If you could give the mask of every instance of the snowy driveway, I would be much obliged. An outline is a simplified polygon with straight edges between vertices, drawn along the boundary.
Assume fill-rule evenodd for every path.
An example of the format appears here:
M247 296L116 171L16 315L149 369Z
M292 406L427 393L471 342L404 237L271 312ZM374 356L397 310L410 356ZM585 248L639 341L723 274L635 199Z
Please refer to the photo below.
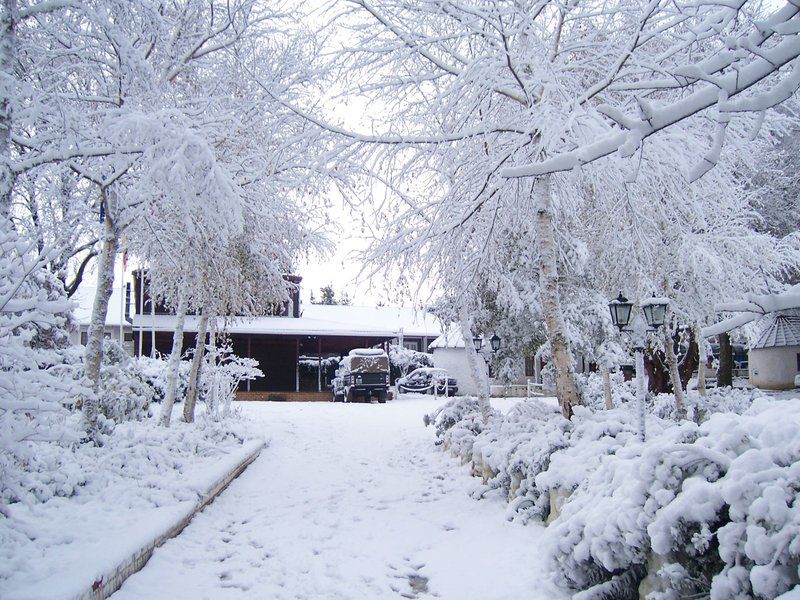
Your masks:
M543 529L536 525L523 526L504 521L504 504L496 498L476 502L467 494L481 482L468 476L465 467L433 447L433 430L422 425L422 415L436 407L433 398L409 395L383 405L315 403L251 403L239 405L247 417L261 425L272 442L242 475L179 536L157 550L145 568L127 581L113 599L171 598L362 599L433 597L458 600L479 599L553 599L567 597L546 580L542 563Z

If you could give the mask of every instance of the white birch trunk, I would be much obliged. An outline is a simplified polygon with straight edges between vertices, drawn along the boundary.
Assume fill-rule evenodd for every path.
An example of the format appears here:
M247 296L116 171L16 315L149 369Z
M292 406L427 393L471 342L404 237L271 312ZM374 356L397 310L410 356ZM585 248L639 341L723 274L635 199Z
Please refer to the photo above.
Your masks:
M665 325L664 332L665 354L675 399L677 417L680 421L686 418L686 411L683 390L679 372L677 358L674 351L671 331Z
M580 403L580 395L574 379L572 356L560 302L558 286L557 255L552 218L551 195L551 179L549 175L537 179L534 185L534 197L537 211L535 223L535 241L539 256L539 278L542 309L555 370L556 393L562 408L562 412L567 419L572 417L572 406Z
M610 410L614 408L611 391L611 381L609 369L605 366L601 366L600 369L603 382L603 387L605 406L606 410Z
M19 19L19 12L16 0L3 0L3 13L0 22L0 71L3 75L0 84L0 216L10 216L14 176L11 166L11 139L13 120L13 110L12 95L14 91L14 79L13 74L15 66L17 50L16 25Z
M98 401L97 394L99 390L100 378L100 369L102 361L105 326L109 301L112 294L115 274L115 262L119 243L117 235L109 209L108 197L103 190L101 200L105 205L104 209L106 216L102 236L100 253L98 259L98 282L94 299L90 323L87 334L87 343L84 354L84 374L93 392L91 397L84 399L83 409L90 435L97 431Z
M699 360L698 369L697 388L698 394L702 397L706 397L706 371L707 355L706 340L701 333L701 326L698 324L695 329L695 333L698 345Z
M179 301L176 316L176 322L174 331L172 348L168 365L168 370L167 391L163 403L160 418L160 424L169 428L173 406L175 401L180 367L180 360L183 348L183 336L185 319L188 308L188 300L186 294L182 291L179 296Z
M473 335L469 315L466 306L462 306L460 312L460 324L465 347L465 351L470 371L478 393L478 400L484 426L488 423L488 420L491 413L491 407L489 397L490 387L486 368L481 368L481 361L473 343Z
M199 373L206 346L206 338L208 323L208 315L204 312L199 320L196 344L190 372L185 401L184 400L183 413L184 421L190 423L194 421L194 415L198 392Z

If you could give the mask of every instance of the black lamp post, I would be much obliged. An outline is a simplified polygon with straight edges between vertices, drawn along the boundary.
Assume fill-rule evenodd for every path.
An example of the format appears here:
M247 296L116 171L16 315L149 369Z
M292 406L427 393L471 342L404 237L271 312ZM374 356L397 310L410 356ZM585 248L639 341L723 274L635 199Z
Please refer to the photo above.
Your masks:
M498 351L501 345L501 338L495 334L490 338L490 341L491 347L494 352Z
M473 337L473 343L476 351L480 351L482 347L483 340L481 336L477 335Z
M658 298L654 296L641 302L640 305L646 325L640 317L631 322L633 303L623 296L621 292L619 296L608 304L613 324L621 331L625 331L630 334L636 363L637 401L639 416L639 435L641 440L645 441L645 405L647 386L644 374L644 350L648 330L656 330L665 323L667 308L670 301L666 298Z
M611 315L612 323L622 331L629 324L633 306L633 303L623 296L622 292L620 292L618 297L609 303L609 307Z

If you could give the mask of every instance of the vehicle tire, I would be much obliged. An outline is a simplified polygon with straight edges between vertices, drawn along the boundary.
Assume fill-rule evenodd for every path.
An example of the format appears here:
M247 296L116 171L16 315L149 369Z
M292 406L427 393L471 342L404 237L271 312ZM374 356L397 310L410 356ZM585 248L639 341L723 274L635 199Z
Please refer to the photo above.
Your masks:
M378 396L378 403L382 404L386 402L388 393L385 391L379 391Z

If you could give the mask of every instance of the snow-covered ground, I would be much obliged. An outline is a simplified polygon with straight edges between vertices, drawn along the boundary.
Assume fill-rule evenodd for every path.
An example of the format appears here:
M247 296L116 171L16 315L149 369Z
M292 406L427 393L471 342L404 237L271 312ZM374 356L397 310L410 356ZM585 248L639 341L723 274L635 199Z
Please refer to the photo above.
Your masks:
M6 517L0 517L0 598L12 600L70 599L90 589L94 583L191 513L200 499L211 487L265 441L256 433L243 443L241 436L247 434L248 424L232 422L221 424L206 422L188 425L177 420L170 429L157 426L153 419L143 422L130 421L119 425L103 448L83 444L75 453L68 453L62 448L41 446L38 466L46 469L31 472L24 484L43 495L56 485L49 478L56 478L66 491L43 502L16 502L5 506Z
M562 598L567 596L552 584L543 567L544 529L537 525L524 526L504 520L504 500L496 497L477 502L468 495L480 483L448 455L433 448L433 431L422 424L422 415L434 409L438 402L429 396L405 395L384 405L313 403L241 403L237 406L272 439L269 448L211 505L179 536L158 549L144 569L126 582L113 600L152 598L385 598L434 596L455 599ZM501 411L517 401L510 399L493 401Z

